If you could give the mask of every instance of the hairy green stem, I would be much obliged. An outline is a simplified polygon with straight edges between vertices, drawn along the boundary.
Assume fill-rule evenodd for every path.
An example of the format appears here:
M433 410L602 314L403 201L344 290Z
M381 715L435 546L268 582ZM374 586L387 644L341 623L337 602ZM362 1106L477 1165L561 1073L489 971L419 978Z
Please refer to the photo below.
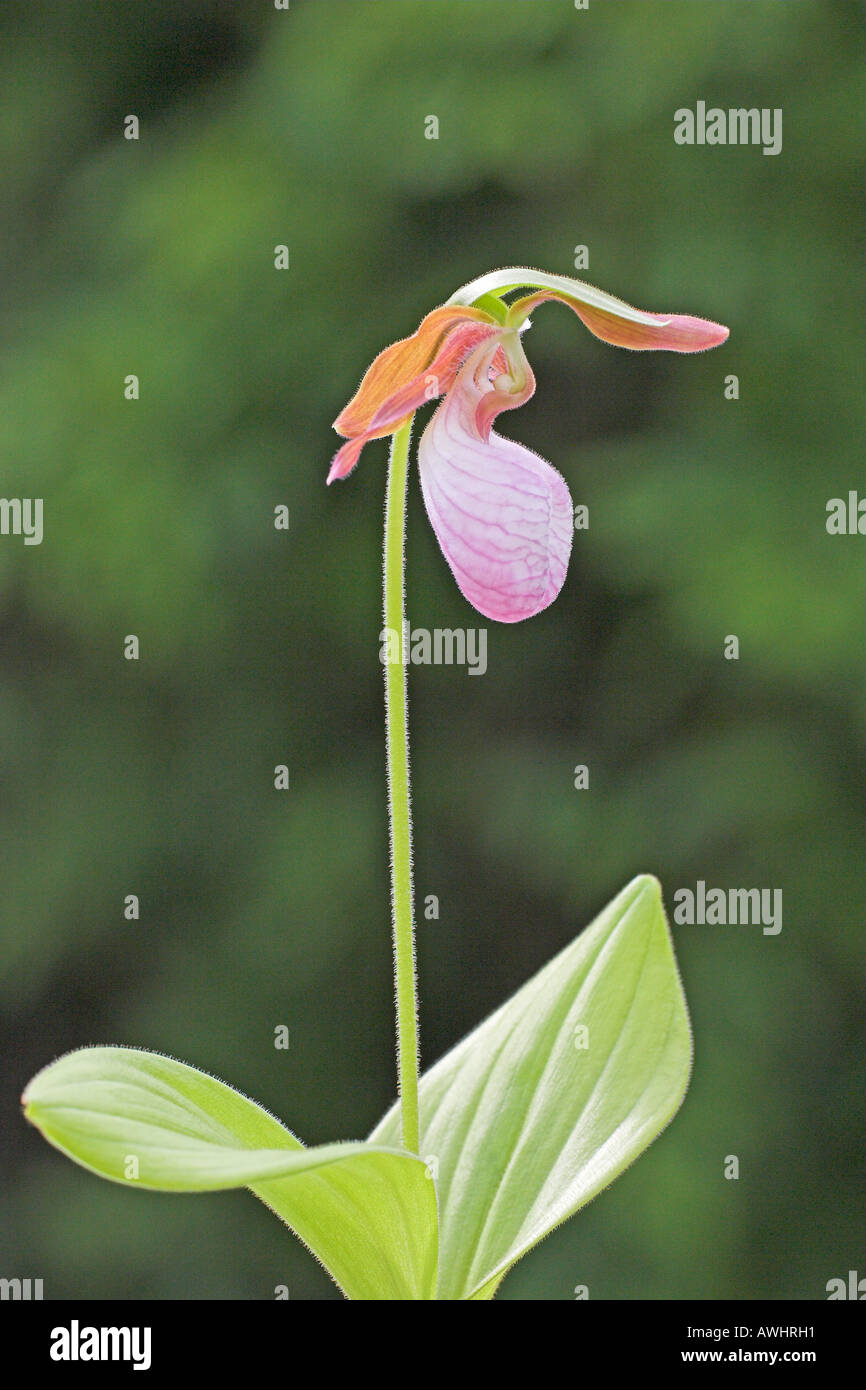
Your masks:
M385 522L384 563L384 618L386 646L385 677L386 728L394 959L397 1026L397 1059L403 1147L417 1154L419 1148L417 984L416 980L413 911L407 679L404 645L404 597L405 527L408 460L412 419L392 436L389 462ZM392 633L396 639L397 658L394 654Z

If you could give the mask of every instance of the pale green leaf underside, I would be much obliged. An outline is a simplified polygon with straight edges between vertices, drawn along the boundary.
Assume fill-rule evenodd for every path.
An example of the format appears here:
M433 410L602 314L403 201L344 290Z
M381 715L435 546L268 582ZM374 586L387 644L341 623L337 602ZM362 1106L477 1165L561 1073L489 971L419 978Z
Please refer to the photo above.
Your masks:
M440 1232L439 1299L491 1298L499 1278L518 1258L620 1174L669 1122L684 1096L691 1065L691 1030L656 879L645 875L633 880L581 935L421 1079L421 1155L437 1162ZM396 1106L373 1131L371 1142L392 1144L400 1132ZM580 1025L588 1030L588 1049L578 1048Z
M646 313L595 287L569 277L554 275L526 267L508 267L487 274L461 287L447 303L467 306L476 304L483 295L499 297L517 289L532 288L552 289L565 297L637 323L656 325L665 322L656 315Z
M209 1075L164 1056L128 1048L97 1047L69 1053L37 1074L23 1095L25 1114L54 1146L95 1173L130 1187L186 1192L249 1187L302 1238L350 1299L433 1299L436 1286L437 1213L434 1187L421 1160L389 1146L342 1142L307 1149L280 1122L251 1100Z

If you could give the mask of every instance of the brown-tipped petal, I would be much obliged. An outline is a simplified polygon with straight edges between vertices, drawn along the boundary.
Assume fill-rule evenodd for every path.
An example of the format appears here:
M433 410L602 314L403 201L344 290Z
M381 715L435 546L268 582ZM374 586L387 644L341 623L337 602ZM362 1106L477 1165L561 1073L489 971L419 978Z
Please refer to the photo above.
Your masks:
M684 315L651 315L641 312L641 321L619 314L613 309L590 305L564 293L551 290L543 290L514 302L510 307L508 319L518 325L539 303L555 299L571 307L593 334L607 343L634 350L665 350L681 352L694 352L709 349L723 343L729 336L729 329L712 321ZM627 311L630 306L622 305Z
M390 433L395 424L427 402L443 395L452 385L459 367L473 349L486 339L501 334L500 325L469 321L456 326L447 335L437 355L424 371L409 381L386 400L370 422L368 432Z
M378 355L365 374L356 393L334 422L335 431L350 439L368 431L373 420L388 400L409 383L420 376L434 360L447 334L457 326L470 322L499 326L493 318L482 310L464 306L446 305L434 310L426 316L414 334L391 345Z

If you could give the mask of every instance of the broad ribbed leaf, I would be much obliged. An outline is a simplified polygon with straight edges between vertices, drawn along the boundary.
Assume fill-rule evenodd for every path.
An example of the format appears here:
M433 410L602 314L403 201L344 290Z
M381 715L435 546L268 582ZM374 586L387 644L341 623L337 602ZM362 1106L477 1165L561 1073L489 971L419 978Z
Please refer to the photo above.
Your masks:
M396 1148L360 1143L337 1143L308 1149L266 1110L217 1079L162 1055L120 1047L95 1047L72 1052L45 1068L31 1081L22 1098L26 1116L55 1147L95 1173L130 1187L189 1192L249 1187L302 1238L349 1298L413 1300L435 1297L437 1226L435 1189L420 1160Z
M691 1063L691 1030L656 879L645 875L635 879L579 937L425 1075L421 1082L421 1152L437 1173L440 1229L440 1298L455 1300L492 1298L500 1278L516 1260L623 1171L670 1121L685 1094ZM376 1127L370 1142L391 1144L400 1132L396 1108Z

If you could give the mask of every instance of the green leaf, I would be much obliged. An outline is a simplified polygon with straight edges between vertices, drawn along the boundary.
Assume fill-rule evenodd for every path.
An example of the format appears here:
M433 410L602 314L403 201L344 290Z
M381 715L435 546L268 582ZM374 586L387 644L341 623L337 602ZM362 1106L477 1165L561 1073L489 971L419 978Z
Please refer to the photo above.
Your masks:
M26 1116L52 1145L93 1172L127 1186L178 1192L248 1187L300 1236L350 1299L415 1300L435 1297L437 1269L437 1219L435 1190L420 1159L398 1148L364 1143L335 1143L308 1149L270 1113L215 1078L162 1055L121 1047L94 1047L68 1053L36 1075L22 1096Z
M440 1225L440 1298L455 1300L491 1298L501 1277L517 1259L620 1174L670 1121L684 1096L691 1065L691 1038L688 1017L657 880L643 875L630 883L581 935L421 1079L421 1154L436 1166ZM396 1107L377 1125L370 1142L392 1143L400 1129Z
M479 299L499 298L519 288L540 288L553 290L567 300L586 305L636 323L658 326L659 316L646 313L595 287L569 277L555 275L525 267L508 267L487 274L461 287L447 303L470 306L478 303Z

